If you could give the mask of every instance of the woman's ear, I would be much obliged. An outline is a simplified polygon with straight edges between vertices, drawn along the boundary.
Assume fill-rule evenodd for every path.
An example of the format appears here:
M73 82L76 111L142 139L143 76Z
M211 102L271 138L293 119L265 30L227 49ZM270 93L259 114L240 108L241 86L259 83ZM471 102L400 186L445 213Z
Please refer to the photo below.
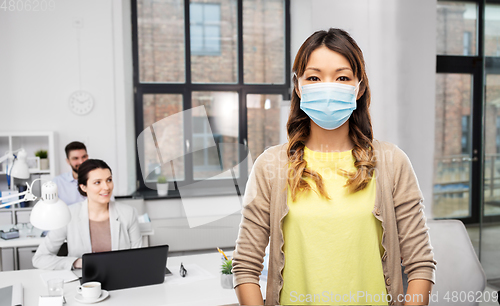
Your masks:
M87 191L87 187L85 185L81 184L79 185L82 191L83 190L85 193Z
M366 88L363 83L362 81L361 84L359 86L358 93L356 99L357 100L359 100L362 96L364 93L366 89Z
M301 94L299 89L298 86L294 86L294 89L299 98L301 98Z
M301 98L300 86L298 78L296 74L294 73L292 80L294 86L294 90L299 98Z

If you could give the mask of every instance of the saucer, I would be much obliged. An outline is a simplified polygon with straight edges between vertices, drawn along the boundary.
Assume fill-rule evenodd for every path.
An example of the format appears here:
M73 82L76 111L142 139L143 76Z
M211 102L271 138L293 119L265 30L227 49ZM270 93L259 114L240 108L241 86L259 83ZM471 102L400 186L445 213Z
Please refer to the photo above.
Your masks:
M109 296L109 292L105 290L102 290L100 297L94 300L90 300L84 299L82 295L78 293L75 296L75 300L81 303L88 304L96 303L101 301L105 299Z

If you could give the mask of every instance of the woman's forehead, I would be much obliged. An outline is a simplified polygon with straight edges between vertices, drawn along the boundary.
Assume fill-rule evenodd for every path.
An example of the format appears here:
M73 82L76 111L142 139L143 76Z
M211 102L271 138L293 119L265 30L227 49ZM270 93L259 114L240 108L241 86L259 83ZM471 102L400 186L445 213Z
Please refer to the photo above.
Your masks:
M109 169L104 169L98 168L89 172L88 177L90 179L105 178L107 178L112 175Z
M352 68L347 58L341 54L337 52L333 51L329 49L325 46L321 46L313 51L310 55L307 63L306 64L305 70L320 70L331 69L336 70L340 68L349 68L352 72Z

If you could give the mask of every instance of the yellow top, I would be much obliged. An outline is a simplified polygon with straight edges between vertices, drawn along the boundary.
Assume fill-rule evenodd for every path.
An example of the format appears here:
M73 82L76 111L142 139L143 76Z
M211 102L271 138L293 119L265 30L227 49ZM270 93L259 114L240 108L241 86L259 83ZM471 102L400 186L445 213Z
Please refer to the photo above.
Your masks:
M380 222L372 214L376 197L375 178L373 178L366 188L350 195L346 187L346 178L338 173L339 168L351 172L357 170L354 166L354 158L351 151L339 152L315 152L305 147L304 158L307 162L307 167L321 174L325 188L331 200L326 199L318 194L314 181L307 180L314 191L303 191L297 194L296 202L292 201L289 189L287 201L289 211L283 222L285 265L282 272L284 281L283 288L280 294L280 305L366 305L387 305L388 298L385 286L381 258L383 251L381 244L383 230Z

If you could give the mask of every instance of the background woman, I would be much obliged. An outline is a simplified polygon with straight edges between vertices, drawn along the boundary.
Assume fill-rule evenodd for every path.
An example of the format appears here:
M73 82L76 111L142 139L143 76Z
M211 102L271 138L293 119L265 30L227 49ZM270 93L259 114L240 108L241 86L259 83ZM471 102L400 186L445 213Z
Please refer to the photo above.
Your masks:
M354 40L344 30L317 31L305 41L298 52L293 67L295 89L292 96L290 113L287 125L289 143L269 148L256 160L247 185L238 240L233 261L234 282L239 301L243 305L258 305L263 303L258 283L265 249L270 239L270 255L266 299L266 305L320 304L361 305L370 304L404 304L401 265L401 259L409 280L408 295L418 297L406 301L406 305L425 305L434 280L435 264L423 213L422 196L410 162L405 153L393 144L374 140L369 111L370 91L362 52Z
M110 201L114 186L110 167L103 160L89 159L81 164L78 170L78 191L88 199L69 207L72 219L67 226L57 230L50 231L38 249L33 258L33 265L40 269L68 269L81 268L82 264L81 256L85 253L100 252L141 247L142 241L135 208ZM68 256L57 256L58 251L65 240L67 240L68 250Z

